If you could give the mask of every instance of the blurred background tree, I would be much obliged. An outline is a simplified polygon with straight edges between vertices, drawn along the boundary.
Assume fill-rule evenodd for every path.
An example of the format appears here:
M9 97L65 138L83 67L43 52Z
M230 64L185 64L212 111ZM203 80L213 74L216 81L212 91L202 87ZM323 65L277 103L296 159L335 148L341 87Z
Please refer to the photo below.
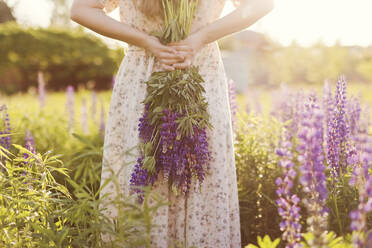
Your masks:
M10 21L14 21L16 20L14 16L13 15L12 11L12 7L8 6L8 4L2 0L0 0L0 24L3 23ZM16 3L17 3L17 1L13 2Z
M47 88L50 90L64 90L67 85L73 85L75 86L89 82L94 82L95 89L107 89L111 87L112 78L116 71L123 56L123 48L111 49L100 39L77 28L65 28L53 26L48 28L40 28L24 27L14 22L8 22L0 25L0 72L0 91L7 93L15 93L19 91L25 91L32 86L37 86L37 75L38 71L43 71L47 81Z

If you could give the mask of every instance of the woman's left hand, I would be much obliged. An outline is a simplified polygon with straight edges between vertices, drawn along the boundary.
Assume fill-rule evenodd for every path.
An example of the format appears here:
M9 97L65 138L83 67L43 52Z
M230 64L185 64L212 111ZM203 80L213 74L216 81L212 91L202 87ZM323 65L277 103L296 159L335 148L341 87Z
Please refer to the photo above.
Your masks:
M191 34L185 39L177 42L173 42L166 45L176 49L177 53L185 57L183 62L173 64L172 66L177 69L184 69L190 66L194 57L198 51L202 50L201 49L205 44L204 45L204 40L202 35L201 32L196 32Z

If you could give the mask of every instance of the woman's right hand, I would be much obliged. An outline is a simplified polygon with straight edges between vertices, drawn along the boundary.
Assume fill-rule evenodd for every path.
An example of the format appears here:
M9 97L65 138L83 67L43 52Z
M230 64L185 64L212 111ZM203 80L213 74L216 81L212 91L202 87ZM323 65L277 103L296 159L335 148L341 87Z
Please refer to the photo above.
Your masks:
M157 37L153 36L149 36L146 40L144 48L152 54L154 55L154 56L165 70L173 71L175 68L173 65L184 61L184 55L178 52L175 48L168 46L162 44Z

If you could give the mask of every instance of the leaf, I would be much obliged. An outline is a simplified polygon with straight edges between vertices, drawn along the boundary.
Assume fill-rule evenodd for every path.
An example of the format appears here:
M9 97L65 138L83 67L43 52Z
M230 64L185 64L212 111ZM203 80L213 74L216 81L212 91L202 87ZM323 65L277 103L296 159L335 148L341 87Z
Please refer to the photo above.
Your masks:
M155 160L154 156L146 156L143 162L143 166L148 172L152 174L155 170Z
M164 109L160 106L156 107L153 111L153 112L158 113L162 112L163 110Z
M150 154L151 154L153 147L151 142L147 142L149 143L146 143L144 147L144 151L145 155Z

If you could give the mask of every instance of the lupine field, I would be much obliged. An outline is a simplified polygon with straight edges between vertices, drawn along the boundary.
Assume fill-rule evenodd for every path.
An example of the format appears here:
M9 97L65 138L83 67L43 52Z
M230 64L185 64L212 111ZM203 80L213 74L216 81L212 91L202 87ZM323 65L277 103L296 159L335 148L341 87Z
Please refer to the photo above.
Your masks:
M296 89L287 87L269 91L262 90L260 95L252 88L252 96L236 95L234 82L229 80L229 93L234 135L235 155L239 189L242 247L338 247L372 247L372 139L370 101L367 88L356 88L342 75L335 82L327 81L319 88ZM47 92L42 73L38 75L39 87L28 93L7 97L0 94L0 247L124 247L118 245L124 243L128 247L150 247L151 215L164 201L151 208L147 203L152 194L147 190L143 205L135 205L128 199L113 199L119 210L118 218L115 223L105 218L98 206L104 197L98 199L105 123L110 102L111 91L100 92L68 86L64 92ZM113 234L116 239L112 244L104 244L101 239L100 232ZM361 96L355 93L363 90Z

